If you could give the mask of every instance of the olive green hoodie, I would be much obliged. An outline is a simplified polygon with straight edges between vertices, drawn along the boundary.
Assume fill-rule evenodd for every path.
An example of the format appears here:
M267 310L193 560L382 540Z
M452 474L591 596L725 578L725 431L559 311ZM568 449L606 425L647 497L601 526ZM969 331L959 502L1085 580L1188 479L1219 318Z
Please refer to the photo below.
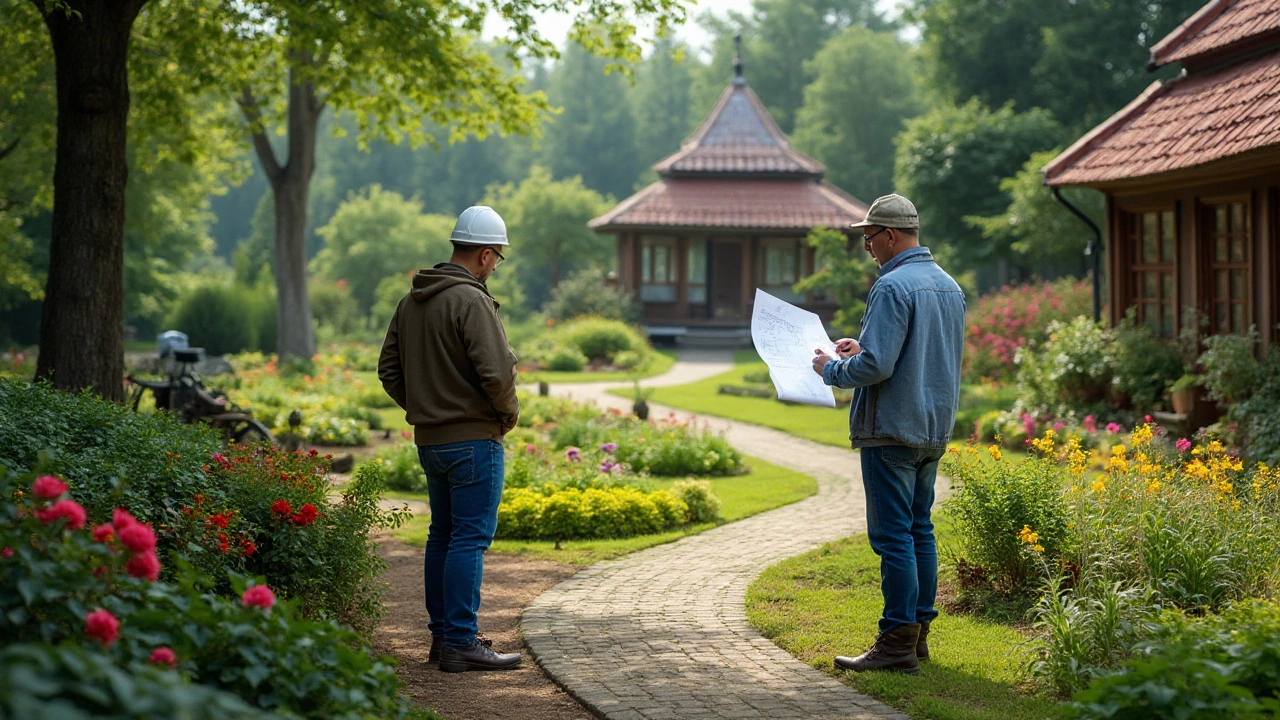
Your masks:
M412 289L400 302L388 328L378 363L378 375L387 393L406 411L406 421L415 427L416 445L437 445L471 440L500 439L516 425L519 410L515 387L516 356L510 349L494 300L484 285L459 264L443 263L432 268L419 270L413 278Z

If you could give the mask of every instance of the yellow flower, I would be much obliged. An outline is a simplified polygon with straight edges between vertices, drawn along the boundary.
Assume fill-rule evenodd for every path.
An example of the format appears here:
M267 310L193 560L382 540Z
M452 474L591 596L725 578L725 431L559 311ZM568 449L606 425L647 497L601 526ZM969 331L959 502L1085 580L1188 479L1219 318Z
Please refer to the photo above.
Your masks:
M1054 440L1056 432L1051 429L1046 431L1044 437L1032 440L1031 444L1033 448L1045 455L1052 455L1055 445Z
M1033 545L1037 543L1039 535L1031 530L1028 525L1024 525L1024 527L1018 534L1019 539L1024 543Z
M1002 453L999 447L994 444L988 447L988 451L993 460L999 461L1002 457Z
M1140 447L1150 442L1154 435L1153 431L1149 424L1144 424L1134 430L1131 436L1131 442L1135 448Z
M1102 492L1106 490L1106 486L1102 479L1098 477L1094 482L1091 489L1095 492Z
M1038 553L1042 553L1044 552L1044 548L1043 546L1039 544L1035 544L1032 549L1036 552Z
M1068 443L1066 451L1066 457L1068 461L1070 471L1077 476L1081 475L1088 470L1090 463L1090 457L1082 451L1079 439L1073 437Z

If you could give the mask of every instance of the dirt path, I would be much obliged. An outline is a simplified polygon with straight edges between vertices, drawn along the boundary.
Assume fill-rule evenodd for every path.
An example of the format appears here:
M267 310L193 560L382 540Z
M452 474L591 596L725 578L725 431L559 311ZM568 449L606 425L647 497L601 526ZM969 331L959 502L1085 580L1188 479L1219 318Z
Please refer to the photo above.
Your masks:
M406 683L405 694L417 705L429 707L450 720L589 720L594 717L544 675L526 651L523 666L515 671L495 672L441 673L434 664L427 664L431 639L424 604L422 578L422 550L387 537L380 538L380 553L389 565L382 579L390 584L385 597L386 613L375 634L376 650L395 656L400 662L397 675ZM493 640L496 650L510 652L522 647L517 625L522 610L537 596L580 569L568 564L493 553L486 556L480 624L481 633Z

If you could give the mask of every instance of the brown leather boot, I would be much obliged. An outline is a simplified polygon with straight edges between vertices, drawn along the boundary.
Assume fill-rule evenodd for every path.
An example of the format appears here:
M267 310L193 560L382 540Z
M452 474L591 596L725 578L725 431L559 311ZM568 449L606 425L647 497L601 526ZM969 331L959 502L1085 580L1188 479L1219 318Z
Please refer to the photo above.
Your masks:
M927 642L927 638L930 630L930 622L921 622L920 634L916 646L916 653L918 662L925 662L929 660L929 650Z
M880 634L869 651L857 657L837 656L834 661L836 667L857 672L880 670L916 675L920 673L916 651L916 645L919 639L921 627L918 622L899 626L889 631Z

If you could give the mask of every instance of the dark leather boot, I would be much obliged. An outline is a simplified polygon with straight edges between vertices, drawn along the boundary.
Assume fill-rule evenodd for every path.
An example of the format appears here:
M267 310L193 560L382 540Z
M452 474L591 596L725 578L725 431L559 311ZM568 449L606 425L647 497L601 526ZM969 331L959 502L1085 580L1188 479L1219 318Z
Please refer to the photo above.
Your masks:
M927 638L930 630L930 622L922 622L920 631L919 638L916 644L916 653L918 662L925 662L929 660L929 650L927 642Z
M432 641L430 649L428 662L439 662L441 651L445 644L443 635L432 635Z
M491 649L491 640L478 640L466 648L457 648L446 645L441 648L439 670L443 672L457 673L472 670L504 670L516 668L521 664L522 657L521 653L497 653Z
M889 631L880 634L869 651L857 657L837 656L834 662L836 667L857 672L880 670L916 675L920 673L916 652L916 645L919 639L921 628L919 622L899 626Z

